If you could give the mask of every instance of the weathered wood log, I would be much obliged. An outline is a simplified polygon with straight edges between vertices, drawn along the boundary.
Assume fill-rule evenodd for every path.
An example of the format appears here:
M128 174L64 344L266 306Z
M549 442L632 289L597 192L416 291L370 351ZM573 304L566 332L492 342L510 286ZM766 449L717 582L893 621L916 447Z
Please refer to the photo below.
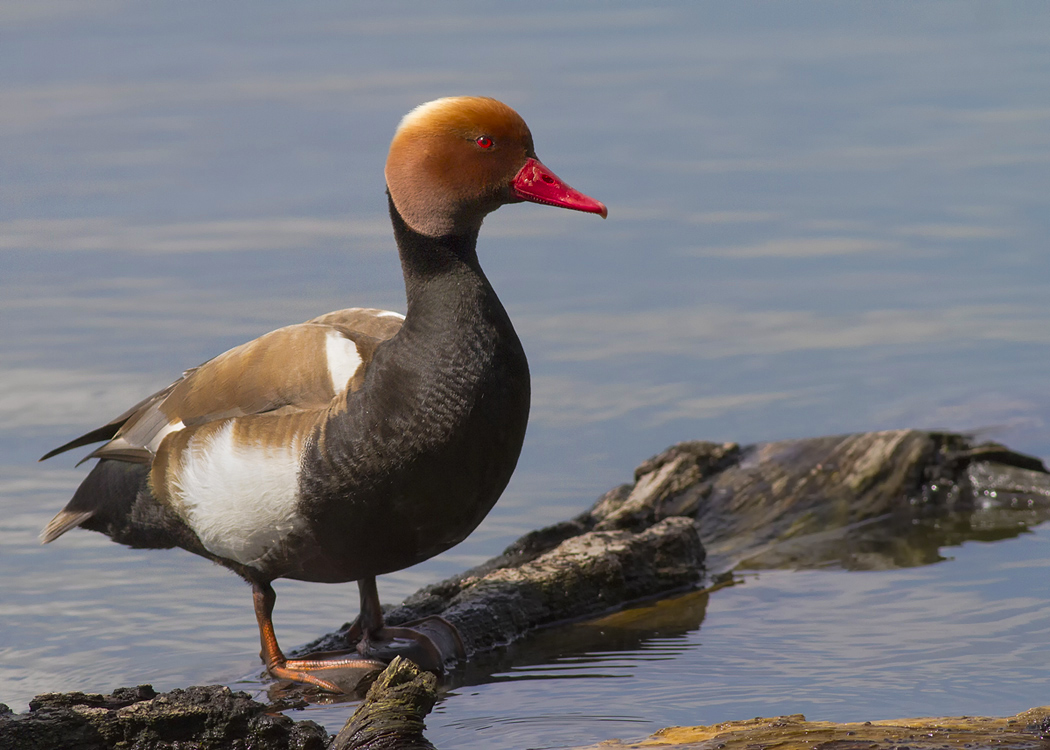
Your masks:
M632 601L692 587L702 579L704 552L693 521L680 517L666 519L638 532L624 530L587 532L513 556L508 564L503 556L497 561L418 592L400 607L386 613L387 622L396 624L438 614L458 629L467 658L507 645L544 626L598 614ZM349 647L344 636L350 625L303 648L307 650L330 650Z
M1001 511L1022 509L1033 524L1050 518L1050 476L1040 461L993 443L976 445L966 435L900 430L767 443L741 448L700 443L680 443L639 467L636 483L620 506L609 502L592 510L597 529L640 524L671 515L685 515L697 520L712 574L736 568L803 568L836 563L851 569L905 567L939 561L938 547L992 534L1015 535L1020 532L1017 515L1004 516ZM933 530L933 522L951 517L962 523Z
M754 750L758 748L776 748L780 750L938 750L973 750L1009 748L1013 750L1045 750L1050 739L1050 706L1029 710L1009 718L957 717L906 719L855 723L809 722L801 715L796 715L728 722L707 726L667 728L640 742L628 743L609 741L580 750L625 750L636 748L663 748L667 750L705 748L724 750Z
M695 519L707 553L708 572L714 574L740 567L811 567L836 562L848 568L901 567L938 561L937 549L996 529L1017 531L1018 517L997 518L998 511L1016 509L1030 511L1029 523L1038 523L1050 517L1050 477L1041 461L993 443L975 445L968 436L912 430L899 430L746 445L681 442L639 466L635 483L614 490L577 520L583 528L642 528L664 517L680 515ZM950 528L932 536L923 521L953 515L966 520L982 515L982 529Z
M706 571L709 581L738 568L813 567L836 563L854 570L922 565L940 560L939 547L972 539L1016 535L1024 528L1018 520L1034 524L1050 518L1050 476L1040 461L993 443L977 445L965 435L911 430L899 430L745 445L702 442L681 442L638 466L634 483L612 489L578 517L525 535L499 556L474 569L420 590L386 615L395 624L432 615L444 616L461 630L468 659L514 641L546 625L595 615L639 599L661 595L699 583ZM345 639L349 625L306 646L303 650L334 650L353 646Z
M435 750L433 745L423 736L425 716L431 711L437 698L436 677L432 674L421 670L411 662L397 656L369 689L365 700L350 718L331 744L329 750Z

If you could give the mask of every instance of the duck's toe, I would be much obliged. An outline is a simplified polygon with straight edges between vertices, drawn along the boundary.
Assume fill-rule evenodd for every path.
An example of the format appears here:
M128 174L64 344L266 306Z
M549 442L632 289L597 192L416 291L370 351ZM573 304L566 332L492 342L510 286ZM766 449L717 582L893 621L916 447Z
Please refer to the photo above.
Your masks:
M441 674L466 656L461 636L456 628L445 619L437 616L431 616L399 626L383 626L373 632L365 632L357 645L357 651L362 657L388 663L396 656L401 656L412 661L422 669Z

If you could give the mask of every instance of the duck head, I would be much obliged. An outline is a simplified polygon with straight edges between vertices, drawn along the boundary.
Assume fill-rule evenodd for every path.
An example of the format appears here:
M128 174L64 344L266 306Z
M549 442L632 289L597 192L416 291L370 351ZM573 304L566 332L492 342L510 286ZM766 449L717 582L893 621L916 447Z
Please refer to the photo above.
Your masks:
M540 162L535 153L531 134L525 122L513 109L494 99L482 97L450 97L436 100L419 106L403 118L393 138L385 169L388 191L397 210L408 225L417 232L432 237L476 232L487 214L504 204L528 201L593 213L606 217L607 210L604 204L571 188Z

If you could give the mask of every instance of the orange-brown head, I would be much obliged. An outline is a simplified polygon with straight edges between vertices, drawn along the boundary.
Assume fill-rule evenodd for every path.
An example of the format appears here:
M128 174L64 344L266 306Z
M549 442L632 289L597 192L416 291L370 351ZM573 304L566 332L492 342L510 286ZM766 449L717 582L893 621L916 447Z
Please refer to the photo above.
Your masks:
M569 187L539 162L535 155L531 133L523 120L513 109L494 99L482 97L449 97L423 104L404 117L392 141L385 171L388 190L395 206L407 224L415 230L429 236L464 234L477 230L486 214L507 203L530 201L606 215L607 211L603 204Z

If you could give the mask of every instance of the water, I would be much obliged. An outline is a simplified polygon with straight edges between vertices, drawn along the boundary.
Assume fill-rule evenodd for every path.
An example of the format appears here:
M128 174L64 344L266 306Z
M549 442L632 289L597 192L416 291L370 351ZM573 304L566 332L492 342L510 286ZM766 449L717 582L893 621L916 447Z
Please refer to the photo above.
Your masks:
M526 344L535 379L533 415L518 474L493 514L470 539L444 556L379 581L385 602L489 557L524 531L576 514L650 455L682 438L749 441L898 427L975 429L1035 455L1049 457L1050 267L1045 258L1050 188L1050 13L1042 3L926 3L915 6L756 3L569 6L546 1L519 7L467 2L398 8L378 3L45 3L8 0L0 9L0 543L0 699L20 711L36 692L152 683L159 689L214 681L262 692L249 591L227 572L182 552L129 551L87 532L41 549L35 536L84 476L72 455L35 465L46 450L111 418L186 368L274 327L356 303L404 309L381 184L386 145L401 114L421 102L447 94L485 93L508 101L529 120L541 159L571 184L609 204L608 221L526 205L503 208L486 221L478 253ZM445 696L428 723L438 747L546 747L641 735L660 727L800 711L815 719L862 719L945 713L1009 714L1046 702L1046 530L944 551L946 563L890 572L765 572L661 622L544 636ZM309 640L354 616L354 587L279 582L276 627L286 646ZM342 705L305 711L336 729L350 710Z
M496 674L488 683L457 689L429 720L431 738L438 747L549 747L613 737L637 738L669 725L711 724L734 718L802 713L811 718L852 721L920 715L1009 715L1028 703L1043 703L1050 683L1045 667L1050 657L1050 590L1045 573L1050 560L1050 533L1043 530L1006 545L969 543L954 551L951 562L920 569L887 572L775 571L747 577L743 585L638 613L627 622L618 619L543 635L521 662ZM527 740L504 741L524 730Z

